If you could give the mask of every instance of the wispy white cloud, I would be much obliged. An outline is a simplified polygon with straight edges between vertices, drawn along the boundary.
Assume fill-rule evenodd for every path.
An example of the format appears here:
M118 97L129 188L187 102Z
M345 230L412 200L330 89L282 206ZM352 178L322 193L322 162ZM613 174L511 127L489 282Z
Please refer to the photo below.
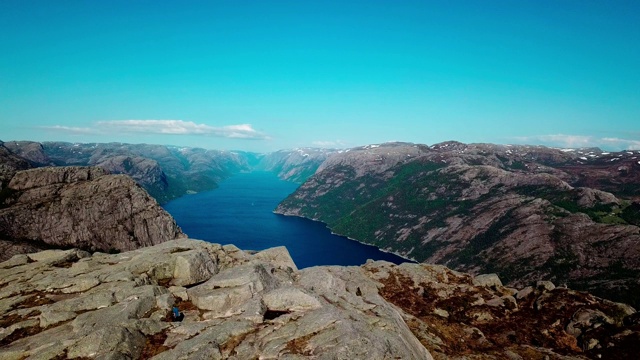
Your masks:
M636 150L640 149L640 140L613 138L609 137L601 138L593 136L558 134L551 135L547 135L520 137L516 137L515 139L518 143L535 144L540 144L553 147L571 148L598 147L611 150Z
M544 145L567 148L577 148L595 146L593 137L589 136L558 134L553 134L551 135L546 135L522 137L516 137L518 141L523 143L538 144L540 143Z
M640 140L632 140L616 138L602 138L601 141L605 144L618 148L626 150L640 150Z
M319 141L314 141L311 143L315 146L325 148L339 148L347 146L347 144L345 141L339 140L328 141L318 140Z
M56 125L57 126L47 127L48 129L77 134L123 134L127 135L136 134L190 135L197 135L221 137L239 139L269 139L267 135L254 129L250 124L244 124L216 127L204 124L197 124L191 121L175 120L112 120L95 122L94 127L88 128L79 128Z
M43 127L43 128L54 131L64 132L68 133L81 135L86 134L91 134L96 133L95 129L84 127L73 127L56 125L54 126L47 126Z

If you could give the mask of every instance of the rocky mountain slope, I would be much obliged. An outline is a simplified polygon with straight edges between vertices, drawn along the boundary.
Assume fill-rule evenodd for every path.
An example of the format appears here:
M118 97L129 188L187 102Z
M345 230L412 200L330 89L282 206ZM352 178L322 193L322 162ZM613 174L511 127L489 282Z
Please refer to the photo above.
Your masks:
M276 173L280 179L301 183L314 174L318 168L329 156L338 151L336 150L313 148L300 148L291 150L281 150L264 155L260 160L256 167L258 170L264 170Z
M640 342L640 317L631 307L543 282L517 290L504 287L496 275L471 276L436 265L370 262L360 267L326 266L298 270L284 247L255 252L243 252L232 245L223 246L184 238L120 254L89 253L79 250L52 250L26 255L18 255L0 264L0 357L5 360L78 358L85 359L297 359L306 358L331 359L630 359L637 355ZM174 306L183 314L179 322L171 315Z
M6 186L13 176L17 171L22 170L28 169L32 167L30 163L25 159L15 154L10 150L6 147L2 141L0 141L0 191L6 188Z
M103 169L98 167L44 167L15 172L10 181L0 194L0 259L6 259L14 254L52 248L79 248L90 251L123 251L156 244L184 236L175 222L147 192L126 175L107 175Z
M249 153L209 150L193 148L140 144L106 143L83 143L13 141L4 143L6 149L29 162L32 167L47 166L98 166L113 174L125 174L130 176L161 203L165 202L188 193L215 189L219 182L240 171L248 171L256 161L254 154Z
M508 284L519 286L535 280L546 279L615 299L640 304L640 205L640 152L605 153L596 149L564 150L526 146L505 146L448 142L431 146L397 143L361 147L335 154L327 159L313 176L277 207L276 213L302 216L325 222L335 232L424 262L441 264L472 273L497 272Z

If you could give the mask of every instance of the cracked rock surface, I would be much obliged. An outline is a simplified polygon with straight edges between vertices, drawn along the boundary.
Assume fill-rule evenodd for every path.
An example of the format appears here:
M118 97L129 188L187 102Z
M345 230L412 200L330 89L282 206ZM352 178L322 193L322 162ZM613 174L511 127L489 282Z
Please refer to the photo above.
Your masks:
M47 167L16 171L0 199L0 260L5 260L18 253L31 252L51 248L80 248L91 251L125 251L156 244L185 236L172 218L149 194L126 175L109 175L99 167Z
M545 359L625 358L636 353L640 331L637 313L629 306L600 299L591 295L545 284L520 290L504 287L495 275L474 278L438 265L412 264L395 265L381 261L368 263L360 267L326 266L298 270L284 246L255 253L243 251L232 245L220 245L192 239L179 239L119 254L90 253L80 250L51 250L14 257L0 264L0 359L8 359L291 359L311 358L316 359ZM182 321L175 321L171 313L174 306L184 315Z

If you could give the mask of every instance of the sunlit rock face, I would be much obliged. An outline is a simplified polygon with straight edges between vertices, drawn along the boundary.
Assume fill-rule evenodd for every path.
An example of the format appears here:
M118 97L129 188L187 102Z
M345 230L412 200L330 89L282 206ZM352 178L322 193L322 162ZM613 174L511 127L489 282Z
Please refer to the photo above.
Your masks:
M0 244L4 250L0 257L5 259L20 251L53 248L79 248L90 251L123 251L156 244L185 236L172 218L149 194L126 175L109 175L100 167L44 167L16 172L4 191L0 213Z
M633 308L544 282L520 289L504 287L495 273L475 277L437 265L415 264L396 265L381 261L368 263L360 267L324 266L298 270L285 247L268 249L257 253L243 251L232 245L221 245L190 239L180 239L118 254L92 253L76 249L47 251L17 255L0 264L0 358L5 359L45 358L211 359L299 358L342 359L444 359L470 357L477 359L544 359L633 358L639 338L638 315Z

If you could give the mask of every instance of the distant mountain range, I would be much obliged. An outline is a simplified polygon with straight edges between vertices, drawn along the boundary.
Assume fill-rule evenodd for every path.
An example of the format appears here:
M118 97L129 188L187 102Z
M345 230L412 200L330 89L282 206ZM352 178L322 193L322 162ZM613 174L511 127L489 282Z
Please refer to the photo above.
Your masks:
M300 149L286 150L265 154L237 151L222 151L197 148L141 144L107 143L84 143L12 141L0 143L0 162L4 169L0 169L0 182L6 182L11 177L12 169L23 169L48 166L96 166L102 168L111 174L125 174L131 176L138 184L144 188L161 204L186 194L215 189L220 182L236 173L250 171L255 169L275 172L282 179L301 183L314 173L317 168L333 151L321 149Z
M510 146L448 142L430 146L406 143L388 143L343 150L295 149L262 154L138 144L80 144L56 142L0 142L0 203L8 207L13 190L7 185L18 170L47 166L90 165L102 168L108 173L129 175L161 203L189 193L214 189L220 181L239 172L257 170L272 171L283 179L303 184L277 207L276 213L301 216L324 222L335 232L421 262L436 263L476 274L496 271L507 284L521 286L543 279L590 291L601 296L640 306L640 151L606 152L596 149L555 149L538 146Z
M321 164L332 154L338 152L335 150L313 148L299 148L290 150L282 150L270 153L260 158L256 168L262 170L270 171L276 173L281 179L295 182L302 183L309 177L313 175Z
M555 149L537 146L510 146L447 142L431 146L402 143L372 145L341 151L329 157L310 178L278 206L276 213L306 217L324 222L335 232L423 262L443 264L455 269L476 273L497 272L507 283L518 286L543 279L591 291L599 295L640 305L640 151L604 152L598 149Z
M380 358L569 359L625 359L637 356L640 337L640 317L634 308L562 286L585 288L605 297L639 305L640 253L638 182L640 151L606 153L596 149L562 150L537 147L447 143L431 146L401 143L380 144L339 151L296 149L266 155L129 144L0 143L0 353L15 359L43 356L49 358L86 357L147 358L254 358L268 353L272 357ZM236 247L186 239L184 233L142 186L167 185L155 188L162 196L179 196L180 192L216 186L216 180L250 169L267 170L304 184L277 207L279 213L309 217L326 222L333 230L425 262L434 262L473 272L477 277L431 264L368 262L360 267L312 267L299 271L284 247L246 253ZM169 315L174 306L182 313L178 323ZM105 169L135 175L137 183L125 174L107 174ZM90 163L100 166L44 166Z

